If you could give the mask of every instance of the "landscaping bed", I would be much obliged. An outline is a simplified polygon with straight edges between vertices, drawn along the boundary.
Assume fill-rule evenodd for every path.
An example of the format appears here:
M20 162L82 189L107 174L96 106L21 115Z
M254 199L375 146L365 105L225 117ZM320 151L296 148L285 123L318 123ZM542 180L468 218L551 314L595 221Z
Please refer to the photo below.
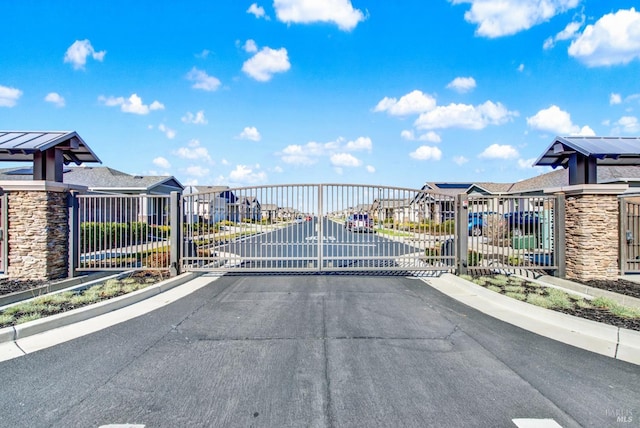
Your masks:
M592 299L586 299L576 294L568 293L558 289L541 285L516 276L497 275L475 276L463 275L462 278L484 287L490 290L509 297L545 308L550 309L570 315L623 328L640 331L640 309L625 307L610 299L599 297Z
M622 279L619 279L614 281L600 280L593 280L583 281L571 280L573 281L588 286L613 292L620 294L626 295L631 297L640 298L640 284Z
M77 290L46 294L34 298L8 307L0 312L0 328L11 326L68 311L102 301L110 299L148 287L169 277L169 273L162 271L137 271L117 279L109 279L87 288L81 287ZM1 279L0 284L0 295L22 291L28 291L47 284L47 281L30 281Z

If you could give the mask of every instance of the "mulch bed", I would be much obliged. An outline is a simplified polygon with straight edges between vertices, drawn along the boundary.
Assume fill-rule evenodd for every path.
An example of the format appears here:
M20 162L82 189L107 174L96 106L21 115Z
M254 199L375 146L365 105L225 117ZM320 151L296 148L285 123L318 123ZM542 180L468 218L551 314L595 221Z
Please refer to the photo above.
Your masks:
M601 289L637 298L640 298L640 284L622 279L616 280L594 280L582 281L572 280L572 281L595 288Z
M583 308L573 301L573 306L569 308L553 308L552 310L574 316L589 320L607 324L617 327L640 331L640 318L626 318L615 315L607 310L593 307L589 308ZM616 281L592 281L582 284L593 286L596 282L602 288L625 294L621 292L630 290L636 291L640 285L622 280ZM535 292L536 288L525 284L523 286L526 295ZM505 294L504 287L497 286L503 289L500 294ZM513 285L510 280L507 285Z

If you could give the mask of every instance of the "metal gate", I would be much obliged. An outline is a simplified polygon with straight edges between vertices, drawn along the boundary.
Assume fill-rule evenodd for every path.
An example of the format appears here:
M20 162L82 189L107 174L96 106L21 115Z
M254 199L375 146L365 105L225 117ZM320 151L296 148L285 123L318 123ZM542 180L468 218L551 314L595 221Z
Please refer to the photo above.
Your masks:
M183 270L257 271L316 272L349 271L416 271L453 269L455 261L454 221L456 210L455 198L421 190L363 185L320 184L316 185L286 185L247 187L231 189L198 187L198 192L182 196L183 242L181 262Z
M632 196L620 198L620 270L622 275L629 273L640 273L640 196Z

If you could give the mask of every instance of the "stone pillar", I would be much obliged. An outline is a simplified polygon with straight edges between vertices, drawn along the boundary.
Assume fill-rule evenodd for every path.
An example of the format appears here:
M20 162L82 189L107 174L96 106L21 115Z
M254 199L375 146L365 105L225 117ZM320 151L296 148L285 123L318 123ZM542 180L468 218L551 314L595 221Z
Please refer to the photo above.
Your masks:
M619 273L619 201L618 196L628 189L627 184L617 185L586 184L565 187L558 189L550 189L547 193L565 193L565 228L566 240L565 244L566 270L566 279L587 280L597 279L606 280L617 280Z
M31 279L46 280L64 278L68 275L69 243L69 211L67 205L67 199L72 186L46 181L33 181L31 182L0 182L0 186L8 196L8 265L5 272L11 279Z

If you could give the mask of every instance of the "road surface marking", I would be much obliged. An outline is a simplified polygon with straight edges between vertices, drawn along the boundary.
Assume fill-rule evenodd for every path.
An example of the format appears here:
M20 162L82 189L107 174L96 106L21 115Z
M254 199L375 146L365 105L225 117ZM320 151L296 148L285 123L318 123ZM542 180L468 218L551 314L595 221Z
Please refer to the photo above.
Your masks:
M551 419L513 419L514 424L519 428L563 428L555 420Z

